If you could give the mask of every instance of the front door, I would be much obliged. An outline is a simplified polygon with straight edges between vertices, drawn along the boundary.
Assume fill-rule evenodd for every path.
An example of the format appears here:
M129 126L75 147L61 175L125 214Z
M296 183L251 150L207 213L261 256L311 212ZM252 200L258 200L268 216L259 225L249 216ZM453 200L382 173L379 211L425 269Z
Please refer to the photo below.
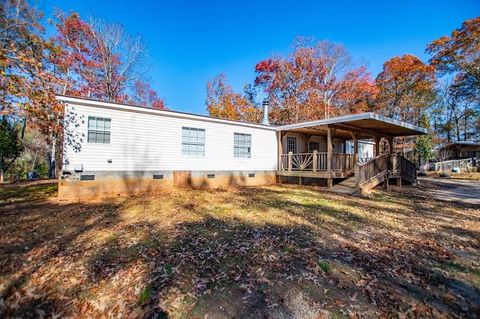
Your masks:
M297 154L297 145L296 138L292 137L287 137L287 153L291 152L295 154L296 152Z
M312 152L316 150L317 151L319 151L320 146L319 142L309 142L309 152Z

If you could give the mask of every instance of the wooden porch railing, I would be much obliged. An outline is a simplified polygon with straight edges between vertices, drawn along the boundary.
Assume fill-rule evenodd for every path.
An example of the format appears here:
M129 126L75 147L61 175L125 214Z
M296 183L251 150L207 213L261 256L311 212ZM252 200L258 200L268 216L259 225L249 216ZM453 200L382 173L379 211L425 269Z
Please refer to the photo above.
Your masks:
M312 153L296 153L282 154L280 162L280 170L289 171L327 171L327 152L314 152ZM337 153L332 153L331 169L335 171L353 171L355 167L355 157L353 154Z
M332 168L333 170L352 171L355 169L355 155L351 154L341 153L336 153L338 154L333 154L332 159Z

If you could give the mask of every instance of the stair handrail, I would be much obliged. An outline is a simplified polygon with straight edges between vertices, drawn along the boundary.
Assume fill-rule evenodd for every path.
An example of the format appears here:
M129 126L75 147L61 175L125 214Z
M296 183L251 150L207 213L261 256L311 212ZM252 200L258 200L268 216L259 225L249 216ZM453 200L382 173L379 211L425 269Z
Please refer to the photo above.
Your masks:
M398 163L400 176L406 178L410 179L414 182L416 182L417 178L417 174L416 165L411 161L401 155L396 155Z
M358 189L364 184L370 181L383 175L388 173L388 169L387 154L381 154L364 163L357 163L355 166L355 174L356 188Z

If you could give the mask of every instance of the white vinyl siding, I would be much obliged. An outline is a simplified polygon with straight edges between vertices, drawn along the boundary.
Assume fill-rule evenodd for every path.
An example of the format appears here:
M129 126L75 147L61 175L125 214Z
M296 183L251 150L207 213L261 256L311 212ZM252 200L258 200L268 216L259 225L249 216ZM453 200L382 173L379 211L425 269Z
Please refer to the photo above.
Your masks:
M251 158L251 134L235 133L234 134L234 157L239 158Z
M110 129L111 131L111 119L107 118L88 116L88 143L94 143L109 144L110 142L111 134Z
M276 171L277 159L277 150L276 131L270 127L254 127L233 122L227 123L214 122L207 118L187 118L174 113L170 115L156 114L151 114L152 110L137 108L128 111L119 106L107 107L68 102L65 109L66 117L72 117L66 123L66 129L70 138L65 140L65 162L64 169L72 171L75 164L82 164L85 171L142 171L153 170L212 171ZM205 129L205 156L188 156L182 155L182 127ZM86 133L88 129L88 116L101 117L107 117L111 119L111 142L108 144L87 143ZM251 135L251 159L235 158L233 155L235 131Z
M185 155L201 156L205 156L205 130L203 129L186 127L182 127L182 154Z

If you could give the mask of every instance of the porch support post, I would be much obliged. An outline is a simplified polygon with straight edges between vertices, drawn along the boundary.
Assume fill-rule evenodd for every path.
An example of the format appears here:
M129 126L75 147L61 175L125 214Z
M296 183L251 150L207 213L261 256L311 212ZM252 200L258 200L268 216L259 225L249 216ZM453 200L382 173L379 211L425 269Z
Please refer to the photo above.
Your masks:
M290 151L288 154L288 171L292 171L292 161L293 153Z
M331 127L327 125L327 171L329 176L327 179L327 187L330 188L333 186L332 173L332 131Z
M317 150L313 150L312 161L312 166L313 164L312 170L314 173L317 172L317 166L318 156L318 152Z
M305 146L306 153L310 153L309 147L309 143L311 138L311 135L309 134L307 134L305 135L306 139L306 148Z
M388 137L389 148L389 152L392 156L394 153L394 140L393 136L389 136L391 137Z
M354 163L355 165L358 161L358 141L357 136L354 132L350 132L352 137L353 143L354 159Z
M380 145L381 137L379 136L374 136L375 146L375 157L379 156L380 154Z
M282 170L282 156L281 156L283 152L282 139L282 131L278 131L277 138L277 143L278 159L277 170Z

